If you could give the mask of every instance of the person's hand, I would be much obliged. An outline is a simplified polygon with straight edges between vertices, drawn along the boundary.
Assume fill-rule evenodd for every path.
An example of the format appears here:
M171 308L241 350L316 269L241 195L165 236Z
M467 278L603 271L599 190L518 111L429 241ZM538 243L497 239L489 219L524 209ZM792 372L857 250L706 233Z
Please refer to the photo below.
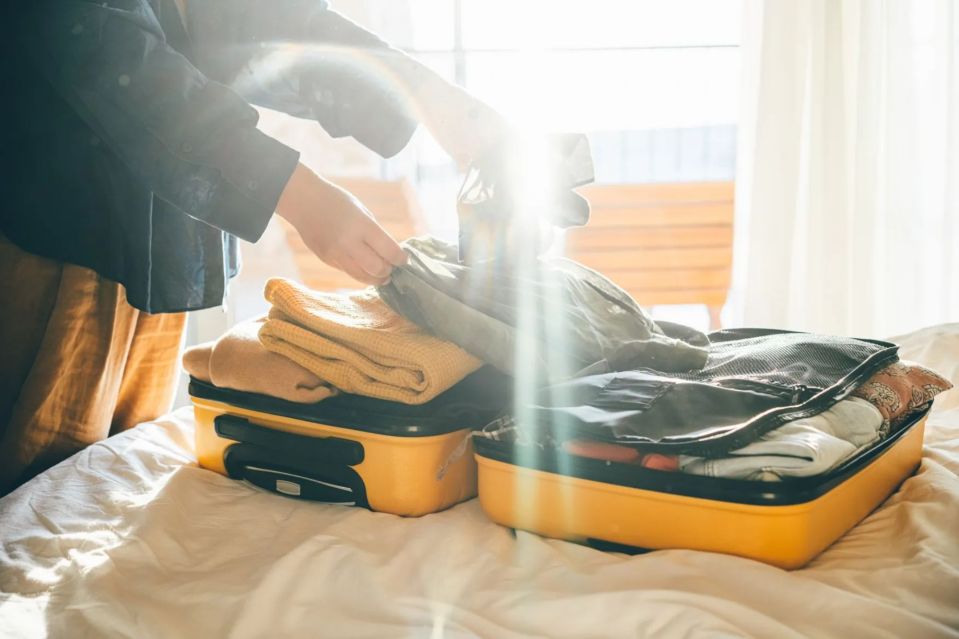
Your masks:
M277 203L277 213L289 221L297 230L307 247L326 263L345 272L360 282L377 285L387 282L393 267L406 263L406 254L391 236L377 224L372 215L357 198L347 191L325 180L303 165L299 163Z

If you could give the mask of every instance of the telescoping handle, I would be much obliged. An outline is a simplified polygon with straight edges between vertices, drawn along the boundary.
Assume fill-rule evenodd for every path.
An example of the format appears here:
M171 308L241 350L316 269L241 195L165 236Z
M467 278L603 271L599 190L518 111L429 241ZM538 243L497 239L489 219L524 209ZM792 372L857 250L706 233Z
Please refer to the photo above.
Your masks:
M215 430L221 437L239 442L228 447L223 456L225 469L231 478L245 481L270 491L293 497L336 504L369 507L363 478L351 467L363 461L363 449L361 443L334 437L313 437L278 431L251 423L245 418L229 415L219 415L214 420Z
M224 462L228 475L232 478L245 481L264 489L292 497L343 505L368 507L364 483L356 471L347 466L324 466L309 468L290 460L277 459L276 452L250 444L234 444L224 452Z
M254 424L245 418L225 414L217 416L214 420L215 431L221 437L242 443L251 444L281 453L302 457L308 457L318 462L330 462L352 466L361 463L364 458L363 446L358 442L335 437L314 437L281 431Z

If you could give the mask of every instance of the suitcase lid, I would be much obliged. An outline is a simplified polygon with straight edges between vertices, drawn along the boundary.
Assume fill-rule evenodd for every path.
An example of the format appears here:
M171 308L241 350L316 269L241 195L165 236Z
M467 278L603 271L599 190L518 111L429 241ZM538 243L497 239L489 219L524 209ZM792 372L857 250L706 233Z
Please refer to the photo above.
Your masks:
M345 393L334 396L313 404L298 403L263 395L218 387L192 377L189 384L189 394L193 397L220 402L237 407L294 419L391 436L418 437L445 434L464 429L478 429L499 416L511 401L513 384L512 378L487 366L476 371L431 401L417 406Z
M512 442L489 439L474 433L473 441L476 454L494 460L546 472L621 486L665 493L734 503L772 506L802 504L816 499L859 472L893 447L922 422L931 408L931 403L925 409L914 413L886 438L859 452L828 472L815 476L799 478L788 478L773 482L709 477L674 471L648 469L638 465L612 462L576 456L559 449L544 449L533 446L517 446Z

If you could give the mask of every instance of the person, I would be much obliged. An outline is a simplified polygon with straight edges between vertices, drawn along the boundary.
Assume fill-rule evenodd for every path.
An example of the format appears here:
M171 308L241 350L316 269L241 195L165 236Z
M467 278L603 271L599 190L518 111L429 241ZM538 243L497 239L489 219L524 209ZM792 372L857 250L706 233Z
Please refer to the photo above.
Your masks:
M221 305L229 279L239 271L236 237L255 243L274 212L290 221L317 257L366 284L383 283L406 255L357 198L301 164L297 152L258 130L256 104L317 121L334 137L351 136L385 158L400 152L421 122L461 167L509 131L498 112L316 0L13 0L3 9L8 27L2 48L7 96L2 107L4 168L0 222L0 297L2 301L0 415L0 495L94 441L164 413L172 403L186 311Z

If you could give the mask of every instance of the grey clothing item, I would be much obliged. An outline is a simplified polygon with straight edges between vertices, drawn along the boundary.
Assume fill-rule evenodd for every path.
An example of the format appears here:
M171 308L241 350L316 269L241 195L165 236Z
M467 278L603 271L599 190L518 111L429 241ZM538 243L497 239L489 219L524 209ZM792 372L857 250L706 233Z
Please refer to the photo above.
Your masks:
M394 270L389 284L378 288L381 297L395 310L434 335L454 343L498 369L535 385L569 378L578 371L603 360L618 369L646 367L661 371L678 372L700 369L706 363L708 338L698 331L670 324L665 331L624 291L602 275L575 262L558 258L540 258L507 267L501 262L484 262L469 266L458 263L458 247L434 238L414 238L403 243L410 263Z

